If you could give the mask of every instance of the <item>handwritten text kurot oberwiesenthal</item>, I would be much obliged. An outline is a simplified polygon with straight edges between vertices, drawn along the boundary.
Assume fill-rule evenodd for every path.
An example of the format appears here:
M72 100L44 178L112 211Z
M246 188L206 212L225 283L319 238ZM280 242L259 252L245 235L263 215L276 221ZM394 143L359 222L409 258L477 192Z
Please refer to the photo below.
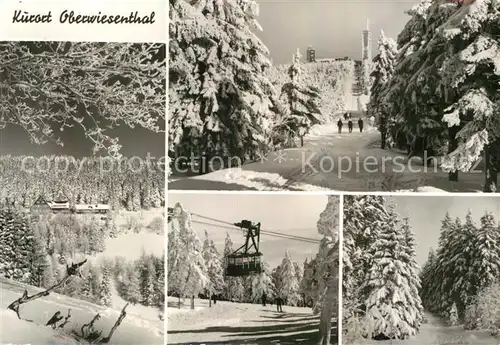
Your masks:
M73 11L64 10L59 15L59 22L63 24L151 24L155 23L155 13L154 11L147 15L141 15L138 11L132 12L128 15L114 14L102 14L100 11L96 14L84 14L76 13ZM25 24L30 23L51 23L53 19L52 12L51 10L46 13L31 13L27 11L15 10L13 16L12 23L21 23Z

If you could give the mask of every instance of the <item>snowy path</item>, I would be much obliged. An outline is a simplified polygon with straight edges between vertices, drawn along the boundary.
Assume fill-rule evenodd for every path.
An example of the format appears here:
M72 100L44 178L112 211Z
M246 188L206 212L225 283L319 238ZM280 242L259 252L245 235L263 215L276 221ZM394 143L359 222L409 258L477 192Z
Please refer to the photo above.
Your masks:
M311 308L283 307L284 313L276 313L276 306L269 305L265 307L255 304L236 303L221 301L209 308L207 300L195 300L195 310L189 310L189 299L185 299L185 305L180 309L175 308L178 299L169 297L168 302L167 344L174 344L252 344L256 345L267 344L302 344L307 345L314 344L314 339L318 331L318 320L311 312Z
M367 128L366 132L362 133L355 127L353 133L346 133L346 125L342 134L338 134L336 125L324 125L313 129L307 137L303 148L294 148L269 154L264 160L246 164L239 168L233 168L216 171L205 175L175 179L169 183L169 190L298 190L377 191L412 190L420 191L479 192L483 178L482 173L460 173L458 183L449 182L447 173L431 167L425 170L420 159L415 159L409 164L405 154L380 149L379 141L380 135L376 130ZM356 119L357 113L353 113L353 118Z
M96 322L95 328L103 331L103 334L107 334L117 319L124 305L120 305L113 308L105 308L84 301L53 293L46 297L41 298L21 306L21 316L26 319L31 319L35 323L30 323L26 321L19 321L13 312L6 309L9 304L21 296L25 287L30 295L41 290L2 278L0 282L0 307L1 311L0 330L2 343L8 344L55 345L71 344L74 342L55 338L56 332L47 327L43 326L58 309L66 317L69 308L72 316L67 327L67 332L73 329L79 330L84 323L88 323L97 312L101 315L101 319ZM158 327L158 323L144 321L139 318L131 307L131 316L127 315L112 337L110 345L159 345L164 343L163 330Z
M417 336L408 340L394 341L373 341L365 343L365 345L439 345L484 345L499 345L500 341L491 337L487 332L469 331L465 331L462 326L450 327L443 324L443 322L434 316L430 315L426 315L428 323L422 325L420 332Z

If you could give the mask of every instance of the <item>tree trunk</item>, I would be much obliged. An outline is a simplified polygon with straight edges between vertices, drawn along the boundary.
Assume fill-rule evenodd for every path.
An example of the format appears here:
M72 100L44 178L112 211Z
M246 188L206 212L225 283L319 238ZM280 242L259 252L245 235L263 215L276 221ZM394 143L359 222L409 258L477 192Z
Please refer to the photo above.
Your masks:
M179 294L178 299L178 309L182 308L181 307L181 298Z
M386 133L385 131L381 131L381 149L385 149L386 145Z
M485 175L484 192L489 193L493 193L497 191L498 179L499 161L497 157L498 145L492 144L494 145L488 145L484 150L484 157L485 165L484 163Z
M195 297L193 294L191 297L191 305L190 307L193 311L195 308Z
M458 145L458 141L456 137L456 135L458 131L458 127L457 126L453 126L453 127L448 128L448 137L449 135L448 142L448 154L452 153L453 151L457 149ZM449 175L449 181L453 182L457 182L458 180L458 170L454 170L456 171L450 171L448 175Z
M322 304L319 329L319 336L318 345L330 345L331 333L331 319L334 312L335 307L337 303L338 285L338 272L332 272L332 275L328 282L327 288L325 293L325 297Z
M300 139L301 147L305 146L304 145L304 136L300 136Z
M213 306L212 305L212 292L210 288L209 290L209 307Z

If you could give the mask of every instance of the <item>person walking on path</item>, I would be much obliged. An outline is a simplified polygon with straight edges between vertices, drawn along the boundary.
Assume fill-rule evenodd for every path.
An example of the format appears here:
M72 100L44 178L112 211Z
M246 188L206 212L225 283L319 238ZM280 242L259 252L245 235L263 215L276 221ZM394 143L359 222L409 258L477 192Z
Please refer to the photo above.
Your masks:
M360 118L359 117L358 123L359 129L361 134L363 131L363 126L364 124L362 119Z
M267 297L265 293L263 293L262 296L262 304L265 308L266 304L266 301Z
M337 123L338 129L338 133L340 134L342 133L342 129L343 123L341 119L339 118L338 122Z
M283 303L281 296L278 295L276 299L276 304L278 313L279 312L283 312L282 307L282 301Z
M348 124L349 133L352 133L353 129L353 123L351 119L350 121L349 119Z

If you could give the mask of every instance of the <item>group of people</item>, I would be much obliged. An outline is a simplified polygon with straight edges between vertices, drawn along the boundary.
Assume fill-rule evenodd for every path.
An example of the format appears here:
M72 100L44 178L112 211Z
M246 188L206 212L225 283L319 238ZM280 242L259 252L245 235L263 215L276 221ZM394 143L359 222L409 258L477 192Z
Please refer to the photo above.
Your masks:
M349 121L347 122L349 133L352 133L353 129L352 115L350 112L346 112L344 115L344 120ZM343 123L341 118L340 117L337 123L338 128L338 132L339 134L342 133L342 128L344 124ZM363 130L364 123L362 119L360 117L358 120L358 126L361 133Z
M277 312L283 312L283 311L282 307L285 302L283 298L282 297L278 295L275 299L276 302ZM265 306L266 306L267 299L267 295L264 293L263 292L261 299L262 297L262 305ZM271 306L273 304L272 300L271 302Z

